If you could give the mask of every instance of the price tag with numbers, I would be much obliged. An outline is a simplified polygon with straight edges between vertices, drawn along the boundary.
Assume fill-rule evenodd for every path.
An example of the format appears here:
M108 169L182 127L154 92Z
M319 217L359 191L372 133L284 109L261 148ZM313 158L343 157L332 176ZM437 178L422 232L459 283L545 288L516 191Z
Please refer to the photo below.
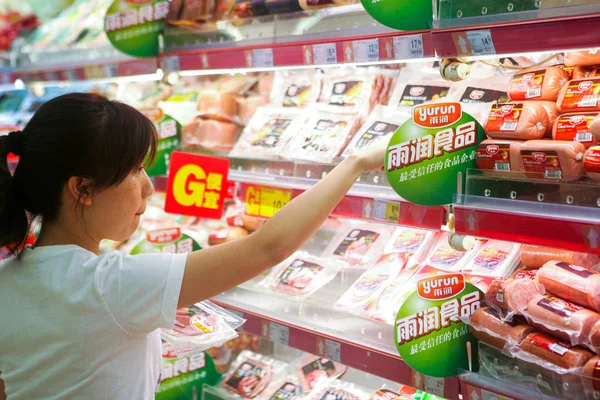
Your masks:
M472 55L476 56L487 55L495 55L496 51L490 30L478 30L474 31L468 31L466 34L472 51Z
M314 64L318 65L337 64L337 51L335 43L326 43L324 44L317 44L312 46Z
M287 346L289 345L289 327L272 322L269 322L269 338L271 341L281 343Z
M400 203L398 202L389 201L375 200L374 203L373 215L373 219L383 221L395 223L399 222Z
M321 337L317 337L317 354L333 361L337 362L341 362L341 343Z
M252 56L253 60L252 65L257 68L269 68L274 66L273 50L270 48L266 48L264 49L258 49L252 50Z
M440 378L428 376L424 376L424 391L438 396L444 396L444 382L445 382L444 378Z
M246 214L255 216L268 218L272 216L290 201L292 197L292 192L288 189L284 189L253 185L249 185L245 189Z
M424 58L424 51L423 38L422 34L414 34L416 35L398 36L393 38L394 44L394 55L396 60L419 58Z
M369 39L367 40L363 40L353 41L353 46L354 62L370 62L379 61L379 39Z

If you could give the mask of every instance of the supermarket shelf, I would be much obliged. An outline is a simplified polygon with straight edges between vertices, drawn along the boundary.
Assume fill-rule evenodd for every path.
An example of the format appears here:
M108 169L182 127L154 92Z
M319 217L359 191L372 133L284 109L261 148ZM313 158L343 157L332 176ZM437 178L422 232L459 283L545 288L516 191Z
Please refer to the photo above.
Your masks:
M558 400L558 397L551 396L535 391L496 379L472 372L464 372L458 376L460 381L460 390L463 400L501 399L526 400L534 399L539 400Z
M325 357L342 363L350 367L393 381L421 388L443 387L443 393L438 393L449 399L458 399L458 379L454 377L443 379L425 377L417 373L401 360L394 346L393 327L388 325L350 315L343 312L321 306L326 302L322 300L308 301L289 300L284 297L277 297L258 291L239 287L212 299L218 304L240 315L247 320L241 329L245 331L300 350Z

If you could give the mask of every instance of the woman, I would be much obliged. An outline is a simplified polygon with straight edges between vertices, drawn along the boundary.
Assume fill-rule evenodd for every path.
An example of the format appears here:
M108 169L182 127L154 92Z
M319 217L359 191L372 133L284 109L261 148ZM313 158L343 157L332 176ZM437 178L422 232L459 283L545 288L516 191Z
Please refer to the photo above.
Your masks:
M156 134L153 124L140 113L129 106L93 94L68 94L45 103L22 131L0 138L0 246L9 246L16 256L0 263L0 399L5 391L9 399L152 399L160 379L161 342L158 328L172 328L176 309L207 299L247 280L290 256L316 231L362 172L382 168L384 149L346 159L316 185L283 208L256 233L233 242L187 254L155 254L127 256L114 252L98 256L101 239L125 240L135 232L154 187L142 167L147 154L153 155L156 149ZM34 247L19 251L27 236L28 226L26 212L44 217L41 232ZM13 178L7 170L6 158L10 152L21 156Z

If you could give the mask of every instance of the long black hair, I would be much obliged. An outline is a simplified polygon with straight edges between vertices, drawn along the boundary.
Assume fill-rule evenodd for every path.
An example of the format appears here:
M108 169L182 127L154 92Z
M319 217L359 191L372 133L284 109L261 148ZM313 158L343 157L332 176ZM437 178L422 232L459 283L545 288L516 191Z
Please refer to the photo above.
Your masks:
M20 250L26 241L29 233L29 220L27 214L43 217L43 221L53 221L58 217L61 205L61 193L69 178L74 176L92 179L96 191L119 183L147 158L152 160L156 151L157 135L153 123L141 113L128 105L115 101L111 101L101 95L85 93L72 93L55 98L42 105L22 131L12 132L7 136L0 136L0 247L7 246L12 254L20 255ZM10 152L21 157L13 176L10 172L7 165L7 157Z

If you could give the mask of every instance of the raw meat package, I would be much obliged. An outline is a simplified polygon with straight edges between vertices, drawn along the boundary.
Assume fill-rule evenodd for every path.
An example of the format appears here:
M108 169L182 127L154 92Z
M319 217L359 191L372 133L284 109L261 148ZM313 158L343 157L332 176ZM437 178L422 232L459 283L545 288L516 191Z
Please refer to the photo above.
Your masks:
M212 347L219 346L228 341L238 336L236 331L245 321L245 320L209 301L204 301L188 307L185 307L177 310L173 329L161 329L161 335L162 339L169 343L179 356L186 356L190 354L202 351Z
M317 102L321 93L322 79L322 72L319 70L302 70L300 71L276 71L274 77L272 90L270 94L270 105L277 107L307 107Z
M600 115L599 112L583 113L572 113L560 115L556 120L553 126L552 137L554 140L573 141L583 143L588 148L598 144L597 138L592 134L591 127L592 121Z
M449 99L463 103L505 103L509 101L508 93L505 91L510 80L510 76L494 76L496 77L481 79L469 79L453 83L447 96Z
M539 283L543 285L546 291L559 297L596 311L600 311L600 274L594 271L590 270L563 262L553 261L549 261L539 270L537 276Z
M521 321L516 318L510 322L503 321L498 312L491 308L487 307L482 307L474 312L471 316L469 322L470 329L476 339L501 350L507 350L513 347L520 345L524 338L536 329L526 324L525 321Z
M545 293L544 287L532 280L526 279L509 279L505 280L497 280L493 282L487 290L485 298L488 306L496 311L504 321L512 321L513 315L522 315L527 308L530 300L534 297Z
M569 181L576 180L582 177L585 173L583 162L585 151L585 147L583 144L576 142L545 140L531 140L524 143L521 149L521 155L524 165L526 176L533 179L561 179L565 181Z
M393 108L401 108L408 107L409 109L416 105L422 104L426 102L444 99L448 94L451 86L451 82L441 79L438 72L436 75L422 74L414 74L412 69L405 68L401 70L388 105Z
M228 121L234 120L236 113L236 102L239 96L237 94L229 93L223 93L216 91L206 90L198 93L198 103L197 105L198 115L206 118L210 118Z
M319 102L325 106L326 111L337 113L343 113L367 115L374 106L375 102L374 96L376 79L378 71L377 67L363 67L353 68L352 67L337 69L328 69L323 78L323 88Z
M600 53L599 49L592 49L588 50L569 52L565 53L564 58L564 64L567 66L585 66L600 65Z
M578 347L574 347L567 343L548 335L537 332L533 332L524 339L515 355L520 359L530 362L559 373L563 373L578 370L582 368L588 360L592 358L593 354L587 350Z
M600 146L596 146L589 148L586 152L584 159L584 168L588 176L596 181L600 181Z
M384 253L388 254L395 253L406 253L409 257L409 263L420 263L424 260L435 240L436 236L436 232L408 227L397 227L385 248Z
M335 307L349 312L358 315L366 311L368 306L374 306L373 302L384 288L397 278L401 273L404 278L408 277L410 273L404 270L406 262L407 254L387 254L382 256L375 265L364 272L335 304Z
M393 231L392 227L379 224L372 224L364 222L352 221L339 227L339 232L330 243L324 253L324 257L332 257L347 262L352 266L357 267L367 268L374 264L380 257L383 253L386 244L391 236Z
M411 119L412 115L408 110L395 110L385 106L377 105L369 116L365 124L362 125L342 154L343 157L346 157L370 146L378 143L389 142L390 138L403 123Z
M557 103L559 109L562 113L573 112L587 112L600 111L600 77L590 77L584 79L572 80L563 86L558 98Z
M520 152L523 142L511 140L498 140L488 139L481 142L476 153L476 159L478 168L485 170L490 170L500 172L520 172L524 171L524 167Z
M182 148L190 148L199 147L205 149L216 151L226 151L231 150L236 142L237 137L240 130L239 126L231 122L222 121L210 119L198 119L182 127Z
M313 109L310 116L306 122L290 141L282 154L285 158L322 163L331 163L335 158L339 156L361 124L360 118L354 114L347 114L331 113L324 111L316 111Z
M297 252L284 262L274 267L266 278L260 284L274 291L290 294L299 297L304 297L309 296L332 280L346 263L339 261L320 258L312 256L305 252Z
M262 107L259 108L243 131L238 141L230 154L230 157L261 158L278 156L282 151L292 137L296 136L303 127L306 121L308 111L296 109L291 109Z
M428 258L426 259L425 264L436 268L442 270L450 272L459 272L468 265L474 256L478 251L481 245L477 240L476 247L469 251L463 251L457 250L451 247L448 241L448 232L442 232L438 234L437 240L432 249Z
M307 355L301 357L293 363L295 368L294 369L299 379L304 393L310 393L316 386L326 384L330 381L339 377L347 371L347 367L328 359L319 356L311 355Z
M221 383L222 386L229 391L243 398L254 398L265 390L273 380L281 375L285 368L285 363L273 359L269 357L258 354L245 350L240 354L230 370Z
M570 264L580 266L587 269L593 269L600 268L600 257L593 254L581 253L568 250L552 248L551 247L528 245L523 245L521 251L521 261L524 266L532 268L540 268L549 261L561 261Z
M461 272L478 275L498 277L507 277L515 270L519 263L519 257L521 245L516 243L494 240L488 240L477 252L472 260Z
M353 384L339 380L332 380L328 381L322 381L304 400L364 400L368 398L369 393L363 389Z
M299 377L295 375L288 375L279 379L273 380L271 384L264 390L260 396L260 400L295 400L300 398L306 394L303 390Z
M586 346L596 353L600 350L600 330L599 326L600 318L600 314L575 304L551 295L540 295L533 298L529 303L527 309L523 314L529 323L537 328L574 345Z
M525 140L540 139L544 137L549 126L548 114L543 105L536 102L524 102L522 103L504 103L494 104L491 109L484 127L486 134L493 139L502 139Z
M515 101L532 100L537 100L556 101L563 85L567 82L569 77L567 72L563 69L559 67L548 67L546 68L533 68L520 71L513 76L510 83L508 91L511 100Z
M236 101L237 108L236 113L236 121L246 126L259 108L267 104L268 104L269 100L268 96L258 95L237 98Z

